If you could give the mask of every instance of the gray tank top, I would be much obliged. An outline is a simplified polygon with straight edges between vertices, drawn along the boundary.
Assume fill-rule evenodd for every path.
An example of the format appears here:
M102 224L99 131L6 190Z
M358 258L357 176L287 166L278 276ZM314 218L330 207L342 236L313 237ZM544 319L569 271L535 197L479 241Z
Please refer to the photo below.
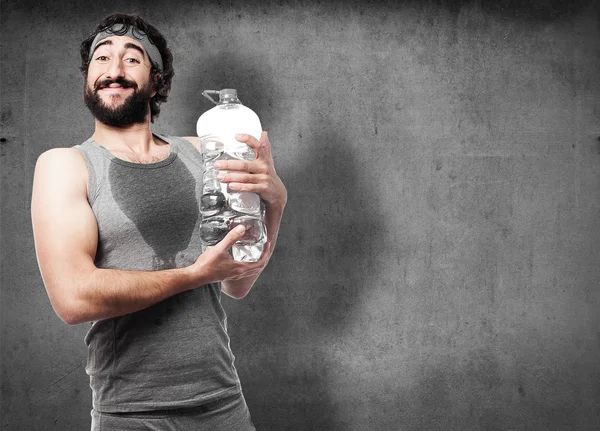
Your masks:
M93 408L101 412L131 412L196 406L238 393L240 386L226 328L226 316L220 301L220 284L214 283L181 293L148 308L128 315L94 322L85 338L88 351L87 369L93 394ZM97 267L130 270L161 270L191 265L203 251L199 236L199 200L202 187L202 164L200 154L186 139L156 135L170 144L171 153L166 159L156 163L138 164L119 159L91 139L75 147L84 155L89 174L88 199L97 221L99 238L95 262Z

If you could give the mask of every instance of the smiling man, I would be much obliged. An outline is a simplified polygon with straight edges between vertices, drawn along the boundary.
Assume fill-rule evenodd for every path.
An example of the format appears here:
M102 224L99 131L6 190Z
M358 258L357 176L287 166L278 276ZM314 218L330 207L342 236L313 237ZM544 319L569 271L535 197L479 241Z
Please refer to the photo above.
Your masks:
M223 169L229 171L224 180L233 189L258 192L265 203L268 238L262 258L256 263L235 262L227 251L244 233L236 228L214 247L203 249L198 233L200 220L198 191L202 189L202 169L198 138L181 138L151 133L150 125L167 98L173 76L172 55L159 31L139 17L119 14L107 17L81 45L82 72L84 76L84 102L95 118L95 131L87 141L74 147L51 149L40 156L35 169L32 199L32 218L37 256L46 291L57 314L68 324L92 322L85 340L88 350L87 368L93 395L92 430L201 430L254 430L241 388L227 334L225 313L220 304L221 291L234 298L244 298L272 256L287 196L285 187L275 172L270 144L265 131L259 141L245 134L238 137L256 152L255 161L227 161Z

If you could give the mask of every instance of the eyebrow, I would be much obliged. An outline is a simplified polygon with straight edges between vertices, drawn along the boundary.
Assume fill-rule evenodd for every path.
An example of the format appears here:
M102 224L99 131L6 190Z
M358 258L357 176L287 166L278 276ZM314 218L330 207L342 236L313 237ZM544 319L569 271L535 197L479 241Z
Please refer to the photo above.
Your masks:
M143 55L145 54L144 50L137 45L130 42L128 42L124 45L126 49L133 49L138 51ZM112 40L104 40L97 44L94 50L94 53L100 47L104 45L111 45L113 44Z

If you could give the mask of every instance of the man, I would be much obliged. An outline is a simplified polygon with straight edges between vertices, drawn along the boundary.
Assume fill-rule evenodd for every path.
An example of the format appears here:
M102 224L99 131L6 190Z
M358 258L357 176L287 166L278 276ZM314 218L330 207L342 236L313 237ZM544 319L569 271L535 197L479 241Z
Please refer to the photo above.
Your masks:
M200 222L197 191L201 190L202 169L198 137L180 138L151 134L150 123L159 112L159 105L166 100L173 75L172 56L161 33L139 17L118 14L105 18L81 47L85 103L95 117L95 133L84 143L75 147L50 149L39 157L35 170L32 199L32 217L37 256L44 284L56 313L68 324L93 322L85 340L88 347L87 371L93 393L92 430L177 429L243 430L254 429L241 390L226 330L226 316L220 304L221 291L234 298L244 298L271 257L287 197L286 189L275 171L267 135L264 131L259 141L246 134L236 137L256 151L255 161L220 161L221 179L232 189L259 193L266 206L267 245L258 263L235 262L227 250L243 235L243 227L232 230L220 243L203 251L198 232Z

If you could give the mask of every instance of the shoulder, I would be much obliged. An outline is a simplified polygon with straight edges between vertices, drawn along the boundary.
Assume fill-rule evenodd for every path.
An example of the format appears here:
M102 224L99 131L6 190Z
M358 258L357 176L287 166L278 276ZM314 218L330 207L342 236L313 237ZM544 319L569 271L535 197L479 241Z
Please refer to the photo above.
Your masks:
M48 150L41 154L38 158L38 164L64 165L65 164L81 164L85 165L85 160L82 153L74 147L70 147L68 148L53 148Z
M54 148L46 151L38 157L35 169L36 175L59 177L69 180L82 180L87 182L87 166L83 154L73 146L69 148Z
M167 134L153 133L155 137L157 137L168 144L171 141L181 142L185 145L192 144L195 148L200 149L200 138L196 136L181 136L171 135Z
M180 139L187 141L193 145L196 149L200 151L200 138L196 136L186 136L184 137L180 137Z

